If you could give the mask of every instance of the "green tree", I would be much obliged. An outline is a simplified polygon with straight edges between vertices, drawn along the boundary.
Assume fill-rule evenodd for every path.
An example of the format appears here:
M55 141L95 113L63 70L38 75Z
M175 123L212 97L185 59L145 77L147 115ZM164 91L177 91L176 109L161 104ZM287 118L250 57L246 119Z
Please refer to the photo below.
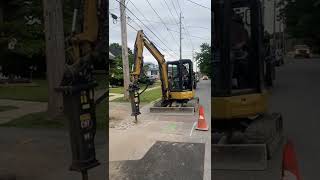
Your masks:
M204 43L200 45L200 53L196 53L196 59L200 68L201 73L204 74L205 74L211 78L212 78L213 73L212 70L211 50L210 44Z
M0 39L0 53L3 54L13 53L29 57L40 54L44 52L44 45L43 24L43 20L42 5L41 1L35 0L13 0L9 1L4 1L3 5L4 9L3 15L5 20L0 25L0 32L1 30ZM8 48L8 44L12 43L11 48Z
M281 11L281 15L280 17L284 19L286 26L286 32L291 36L295 38L303 40L305 44L306 43L314 47L319 51L320 37L320 25L319 21L320 17L320 6L317 0L280 0L282 1L278 4Z
M3 17L2 22L0 22L0 64L3 68L2 71L6 74L16 74L20 75L28 73L28 67L31 65L36 65L39 71L45 72L45 41L44 34L43 11L42 0L9 0L11 1L0 0L3 11L2 13ZM64 0L64 27L67 34L71 31L71 27L73 10L72 5L72 0Z
M113 43L109 45L109 50L115 57L113 61L111 62L109 71L111 76L111 81L119 81L123 81L123 72L122 53L122 47L120 44L116 43ZM130 70L132 66L133 65L134 57L132 50L129 48L128 47L129 62ZM111 82L112 85L113 82Z

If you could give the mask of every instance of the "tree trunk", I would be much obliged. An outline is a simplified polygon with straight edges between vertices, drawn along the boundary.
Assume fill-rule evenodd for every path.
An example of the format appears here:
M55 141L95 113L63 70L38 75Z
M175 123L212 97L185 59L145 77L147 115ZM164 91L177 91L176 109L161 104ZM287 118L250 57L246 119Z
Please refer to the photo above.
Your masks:
M4 20L4 11L3 13L4 9L4 4L3 0L0 0L0 24L2 24Z
M48 92L48 115L53 118L61 114L63 110L63 103L62 94L54 89L58 87L62 79L64 69L65 59L64 33L63 28L63 13L62 4L61 0L43 0L44 10L44 23L45 27L46 49L46 62L47 70Z

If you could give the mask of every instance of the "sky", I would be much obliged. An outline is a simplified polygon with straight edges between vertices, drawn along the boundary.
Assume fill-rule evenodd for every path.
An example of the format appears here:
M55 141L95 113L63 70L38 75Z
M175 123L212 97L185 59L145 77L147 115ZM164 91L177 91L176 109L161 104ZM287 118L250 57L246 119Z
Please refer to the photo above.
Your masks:
M192 0L200 5L196 5L188 0L126 0L127 13L128 19L127 23L134 27L136 30L135 30L127 24L127 31L128 47L133 51L137 30L138 30L142 29L148 38L155 43L157 47L165 57L166 61L178 60L180 58L179 51L179 15L181 10L182 16L182 44L181 42L182 50L182 59L192 59L192 52L200 52L200 46L202 43L206 43L210 44L211 32L211 13L210 9L211 5L211 0ZM114 20L109 15L109 44L113 43L117 43L121 44L120 13L120 0L109 0L109 12L119 17L118 20ZM150 62L157 63L151 54L145 48L144 53L144 62ZM142 21L141 23L138 19Z

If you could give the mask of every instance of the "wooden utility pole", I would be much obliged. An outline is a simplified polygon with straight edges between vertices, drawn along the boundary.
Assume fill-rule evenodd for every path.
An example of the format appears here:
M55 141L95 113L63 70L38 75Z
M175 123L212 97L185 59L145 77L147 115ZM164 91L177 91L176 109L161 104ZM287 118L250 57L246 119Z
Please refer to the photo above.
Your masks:
M180 13L179 24L180 26L179 31L180 29L179 33L180 31L180 59L182 59L182 24L181 20L182 16L181 18L181 11Z
M48 92L48 113L49 117L55 117L61 114L63 110L63 103L62 94L54 89L59 87L63 74L64 70L65 58L65 53L63 23L63 13L62 4L61 0L43 0L44 10L45 40L46 38L46 62L47 70Z
M192 62L194 63L195 69L196 74L198 72L197 67L197 59L195 59L194 53L194 49L192 49Z
M128 56L127 37L127 32L126 17L126 13L125 0L121 0L120 3L120 11L121 27L121 31L122 49L122 54L123 70L124 88L124 97L127 101L129 98L128 89L130 81L129 72L129 63Z

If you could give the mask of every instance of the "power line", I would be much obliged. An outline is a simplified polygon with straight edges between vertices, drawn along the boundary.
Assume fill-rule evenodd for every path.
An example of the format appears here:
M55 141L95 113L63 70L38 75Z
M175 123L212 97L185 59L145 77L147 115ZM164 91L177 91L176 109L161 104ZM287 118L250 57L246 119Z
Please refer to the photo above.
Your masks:
M133 21L136 25L137 23L137 26L140 28L138 29L142 29L142 28L136 21L132 20L132 23ZM127 22L127 24L128 24L128 23Z
M128 0L128 2L131 1L130 2L134 7L145 19L143 19L148 22L149 22L152 28L155 29L157 29L153 27L152 24L149 19L147 19L141 11L136 7L134 3L130 0ZM166 41L167 42L165 38L162 38L160 34L158 33L160 37ZM165 50L159 46L158 47L164 51L167 51ZM144 21L140 19L139 19L137 20L142 21ZM171 55L169 56L172 56L169 52L167 53Z
M138 31L138 30L128 23L126 24L128 25L133 29L136 31Z
M131 22L133 22L138 26L139 26L140 29L143 29L137 22L132 19L129 19L133 21ZM162 50L166 52L168 51L166 50L160 46L153 42L154 44ZM127 22L127 23L130 27L136 31L139 31L131 25ZM175 56L168 52L169 55L173 57L175 57ZM173 52L175 51L170 50ZM147 35L146 32L145 34Z
M199 6L210 10L211 12L211 9L205 6L190 0L186 0L188 1Z
M210 30L210 29L206 27L196 26L187 26L185 27L193 28L197 28Z
M167 48L169 49L168 50L172 51L176 56L177 54L168 47L156 34L147 26L130 10L126 5L122 3L118 0L115 0L118 2L122 5L134 16L139 20L139 23L140 21L142 25L143 24L156 38Z
M167 31L168 31L169 28L168 28L164 22L155 9L154 9L149 1L150 0L146 0L149 5L156 14L165 27L166 27ZM169 31L174 41L176 42L175 38L174 37L170 31Z
M149 22L150 24L154 23L161 24L163 23L159 21L155 21L146 19L139 19L142 21ZM178 25L176 23L164 23L169 26ZM137 20L137 19L136 18L136 20Z
M170 52L165 49L163 48L159 45L154 42L153 43L154 45L163 51L166 52L171 56L175 58L175 56L170 53ZM130 27L136 31L139 31L131 25L127 23ZM137 22L133 21L131 21L138 25L141 30L142 28ZM148 36L146 37L151 37L145 32L144 33ZM174 50L173 52L170 48L170 51L172 51L174 54Z
M147 19L144 15L135 5L131 0L128 0L128 2L132 2L131 3L138 12L144 17L146 21L150 23L150 26L154 29L156 29L149 20L150 19ZM166 39L161 36L160 33L158 33L161 38L164 39L167 43Z
M194 48L194 46L192 40L191 40L189 31L186 26L182 23L184 31L185 31L190 42L191 47L192 47L193 50ZM182 11L181 13L183 14Z
M172 13L171 9L166 0L164 0L165 3L170 13L174 23L178 24L177 25L179 24L174 17L173 13ZM178 26L178 27L179 27L180 26Z
M194 36L192 35L188 35L191 37L202 39L207 40L207 39L203 37ZM169 30L176 33L180 33L180 32L170 29ZM183 34L187 35L187 31L186 33Z
M175 6L173 2L173 0L170 0L177 15L177 18L178 16L179 17L179 13L177 11ZM179 19L179 18L178 18L178 19Z
M184 27L185 32L189 35L187 36L191 44L193 50L194 48L193 43L190 37L191 36L188 29L183 25Z
M190 42L190 44L193 50L193 48L194 48L192 40L191 40L189 31L188 31L186 27L184 27L185 26L181 23L183 22L179 22L183 25L184 32L185 31L187 35L188 33L189 36L187 36ZM171 1L171 2L176 13L179 18L179 16L177 10L172 0ZM167 3L166 2L165 0L165 2L166 4L168 8L170 13L171 13L172 17L174 17L174 16L171 11ZM180 4L179 3L178 1L178 5L180 9L181 14L183 15Z
M182 11L181 7L179 1L180 0L177 0L177 3L180 10L181 13Z
M194 49L193 43L190 37L190 34L188 30L184 25L182 22L180 22L183 27L183 28L187 35L188 33L188 36L187 36L190 42L190 44L193 50L193 47ZM180 16L182 13L182 16L184 16L180 5L179 0L177 0L179 8L180 8ZM176 9L172 0L171 1L175 9L176 13L177 13Z
M189 40L193 50L194 48L194 46L192 41L190 37L191 36L187 27L183 24L183 25L185 32L189 35L187 36Z

